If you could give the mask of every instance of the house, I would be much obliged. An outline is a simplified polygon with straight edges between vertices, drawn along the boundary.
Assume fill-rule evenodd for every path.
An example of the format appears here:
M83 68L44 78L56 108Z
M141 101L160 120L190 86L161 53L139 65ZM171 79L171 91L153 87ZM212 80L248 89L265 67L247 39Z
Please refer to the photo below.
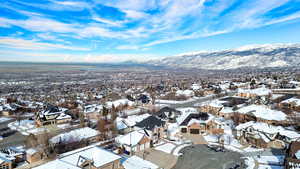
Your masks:
M288 98L285 97L291 98L289 96L282 94L272 94L270 98L270 100L274 103L279 103L284 100Z
M213 121L214 116L210 114L202 112L203 113L191 113L186 116L179 124L181 133L194 134L202 134L206 133L213 134L222 133L225 131L218 124Z
M66 114L67 109L60 108L56 106L51 105L47 105L43 111L37 112L36 116L35 117L36 124L38 127L41 126L51 124L59 124L70 123L72 120L71 116Z
M199 111L202 112L210 113L211 114L216 115L221 111L224 106L221 104L226 102L227 101L223 101L216 99L217 100L208 101L201 104L199 108Z
M35 169L79 169L83 168L100 169L121 169L120 156L113 153L97 146L93 145L91 146L90 146L75 150L59 155L58 159L55 160L34 168Z
M176 92L176 96L184 96L190 98L188 97L193 97L195 94L193 90L177 90Z
M278 148L282 149L286 147L287 144L291 143L291 142L300 138L300 134L295 131L286 129L280 126L275 126L267 124L268 123L249 121L251 122L244 123L239 125L235 128L236 130L236 136L238 140L242 143L246 144L250 144L259 147L266 148L270 147L274 148Z
M120 108L122 106L129 107L133 107L135 104L136 103L127 99L119 99L114 101L109 101L105 103L107 107L107 108L111 109L114 105L115 108Z
M166 135L165 131L166 129L166 125L165 127L166 122L160 119L155 116L152 115L139 122L135 125L135 128L140 129L146 129L144 130L150 131L151 135L151 140L154 142L158 142L160 138L162 138Z
M122 136L118 136L115 140L116 140L116 142L124 153L129 154L133 154L136 152L144 150L151 147L150 143L151 142L150 135L148 136L146 132L143 130L136 130L138 131L133 131L129 133Z
M300 98L294 97L287 99L282 101L282 102L279 103L279 107L286 109L289 109L295 111L300 112Z
M255 98L259 96L262 97L269 97L272 93L272 91L270 89L266 88L263 86L264 87L253 89L246 89L238 88L238 91L237 96L247 98Z
M26 160L29 164L37 162L42 160L43 158L43 154L41 150L37 148L31 148L27 150L26 151Z
M83 113L84 111L85 117L87 117L89 119L98 119L100 114L102 111L103 110L103 106L101 105L95 104L92 104L84 106Z
M138 96L137 101L138 101L143 104L148 104L151 100L149 96L144 94L140 94L142 95Z
M222 102L219 104L223 105L223 108L219 111L218 111L216 115L222 117L227 118L225 119L230 119L238 109L244 106L245 106L246 103L248 103L249 99L247 99L239 97L234 96L232 97L226 97L219 99Z
M154 113L154 115L163 120L166 120L170 122L175 122L177 117L181 114L181 112L175 109L168 107L163 107L163 108L158 111L159 112Z
M11 159L4 156L0 154L0 168L3 169L12 169L13 168L12 164L12 160Z
M141 121L150 116L150 114L144 113L146 114L137 115L133 115L125 117L127 118L117 117L116 120L116 125L118 130L122 132L125 132L136 125L136 123L140 122Z
M286 124L287 120L287 115L281 111L271 109L267 106L263 105L257 105L253 104L241 108L237 110L238 114L237 113L239 120L238 118L239 123L242 123L250 121L254 121L263 122L274 125L282 125Z
M1 149L0 152L0 167L5 168L12 168L17 165L17 163L23 162L25 159L25 155L24 151L13 147L7 147L9 148Z
M285 158L284 165L285 169L299 169L300 167L300 142L298 141L293 141L289 146L286 152L286 156Z
M14 105L13 107L13 104L4 104L1 109L1 114L4 116L9 116L13 115L13 114L16 110L17 109Z
M202 88L201 85L195 83L191 85L191 89L195 91L198 90L200 90Z

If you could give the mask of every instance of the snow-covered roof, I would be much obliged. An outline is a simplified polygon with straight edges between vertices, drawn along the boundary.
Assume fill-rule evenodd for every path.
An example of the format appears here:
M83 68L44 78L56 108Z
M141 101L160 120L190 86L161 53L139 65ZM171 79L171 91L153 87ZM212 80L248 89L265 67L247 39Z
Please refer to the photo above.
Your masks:
M194 91L192 90L177 90L176 93L176 95L180 95L189 96L193 96L194 95Z
M71 119L71 116L64 113L63 113L59 114L59 116L55 119L59 120L64 119Z
M28 154L32 155L37 152L39 151L35 150L37 149L31 148L26 150L26 154Z
M197 114L198 112L196 108L188 107L186 108L179 108L175 110L177 110L182 112L182 113L181 115L177 117L176 122L177 120L177 124L181 124L190 114Z
M59 156L59 159L46 163L33 169L78 169L82 168L77 165L82 163L85 160L90 160L92 161L94 166L98 168L121 158L121 157L113 153L96 146L89 146L83 148L71 151L63 154Z
M119 136L116 138L116 142L117 142L122 145L126 145L131 146L129 145L136 146L138 144L145 135L144 131L140 130L142 131L133 131L125 135L121 136Z
M136 124L137 123L149 117L151 115L147 113L140 115L133 115L129 116L126 118L122 118L123 122L129 127L130 126L135 126ZM117 122L118 124L118 121Z
M298 98L293 97L293 98L288 99L281 102L282 103L290 103L288 104L292 103L295 103L297 105L295 106L300 106L300 99Z
M286 95L278 94L272 94L271 99L274 100L284 96Z
M264 105L253 105L255 104L247 106L246 106L239 109L238 112L244 114L250 114L263 119L270 120L274 120L279 121L286 120L286 114L281 111L275 110L273 110Z
M92 105L88 105L84 107L84 113L89 113L98 112L102 110L103 108L103 106L102 105L94 104L90 104Z
M62 161L58 159L57 160L51 161L49 162L34 168L32 169L81 169L81 168L76 166L76 165L74 166L68 163Z
M215 100L208 101L201 103L201 106L206 106L207 105L213 107L221 108L225 106L222 105L222 103L226 103L228 101L224 101L217 99L213 99Z
M160 168L156 165L148 161L142 159L136 156L131 156L131 157L127 159L122 163L124 168L127 169L157 169Z
M191 89L194 90L198 90L202 88L199 84L194 84L196 83L192 84Z
M220 112L225 114L229 114L234 112L232 107L223 107L221 111Z
M270 94L271 93L273 92L269 89L264 87L260 87L262 88L250 89L246 89L238 88L238 93L244 93L255 94L259 96L266 96Z
M106 102L106 106L107 104L108 108L112 108L112 104L113 105L116 107L123 105L124 105L128 104L126 105L132 106L136 103L134 102L133 102L127 99L120 99L118 100Z
M99 133L98 131L88 127L83 127L85 128L81 128L73 130L69 132L60 134L51 138L50 141L51 143L55 143L64 142L64 143L80 141L80 140L87 139L91 137L97 136Z
M293 84L300 85L300 82L298 81L291 81L288 83Z
M116 120L116 125L118 130L120 130L128 128L129 126L128 127L123 118L117 117Z
M183 108L179 108L175 109L179 111L183 113L181 114L192 113L198 113L198 110L196 108L190 107L187 107Z
M196 119L192 118L189 122L187 126L189 126L195 123L200 124L205 124L212 120L213 118L214 120L214 116L210 114L208 114L208 119L206 120Z
M60 160L66 163L73 164L71 165L76 166L78 161L79 157L82 157L89 160L93 161L93 165L97 168L114 161L120 159L121 157L113 153L103 149L99 147L93 146L94 147L89 147L76 150L69 152L65 154L62 154Z
M142 111L141 110L140 108L135 108L133 109L123 110L122 113L128 116L131 115L137 114Z
M251 122L248 122L241 124L236 127L236 130L239 130L244 129L250 127L252 127L254 130L259 131L270 134L274 134L279 133L279 134L287 137L291 139L295 139L300 138L300 134L295 131L289 130L286 129L281 126L276 126L270 125L266 123L250 121Z

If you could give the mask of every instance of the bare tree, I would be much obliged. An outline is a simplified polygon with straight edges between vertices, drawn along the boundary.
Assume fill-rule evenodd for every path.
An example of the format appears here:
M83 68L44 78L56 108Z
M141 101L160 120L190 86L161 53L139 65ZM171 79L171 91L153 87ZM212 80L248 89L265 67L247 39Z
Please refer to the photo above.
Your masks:
M30 148L35 146L38 145L38 141L37 137L33 134L30 134L30 135L26 137L26 146Z
M103 139L106 139L106 128L105 130L106 123L104 119L103 118L99 118L97 124L97 128L101 135Z
M85 127L85 117L83 112L81 112L79 113L80 127Z
M42 146L43 152L45 154L48 156L51 154L50 139L49 133L45 130L42 134L40 134L37 136L38 144Z

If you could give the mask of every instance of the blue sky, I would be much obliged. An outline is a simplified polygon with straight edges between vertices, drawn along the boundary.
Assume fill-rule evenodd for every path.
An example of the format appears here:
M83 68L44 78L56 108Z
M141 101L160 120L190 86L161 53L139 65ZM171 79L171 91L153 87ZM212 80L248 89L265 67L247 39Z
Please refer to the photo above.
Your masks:
M142 61L176 55L183 53L206 50L220 50L252 44L283 43L300 43L300 0L85 0L78 1L72 0L7 0L0 2L0 61L24 61L47 62L118 62L130 60Z

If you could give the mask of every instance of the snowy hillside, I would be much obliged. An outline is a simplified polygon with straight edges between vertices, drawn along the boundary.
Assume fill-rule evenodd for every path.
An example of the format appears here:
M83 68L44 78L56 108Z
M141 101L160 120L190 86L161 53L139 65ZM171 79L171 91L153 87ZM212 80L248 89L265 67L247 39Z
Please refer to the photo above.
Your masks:
M179 67L188 68L211 69L233 69L247 67L263 68L268 67L275 67L296 66L300 66L300 44L268 44L264 45L249 45L234 49L219 51L207 52L209 51L194 52L180 55L172 57L168 57L160 60L151 61L150 63L155 65L164 66Z

